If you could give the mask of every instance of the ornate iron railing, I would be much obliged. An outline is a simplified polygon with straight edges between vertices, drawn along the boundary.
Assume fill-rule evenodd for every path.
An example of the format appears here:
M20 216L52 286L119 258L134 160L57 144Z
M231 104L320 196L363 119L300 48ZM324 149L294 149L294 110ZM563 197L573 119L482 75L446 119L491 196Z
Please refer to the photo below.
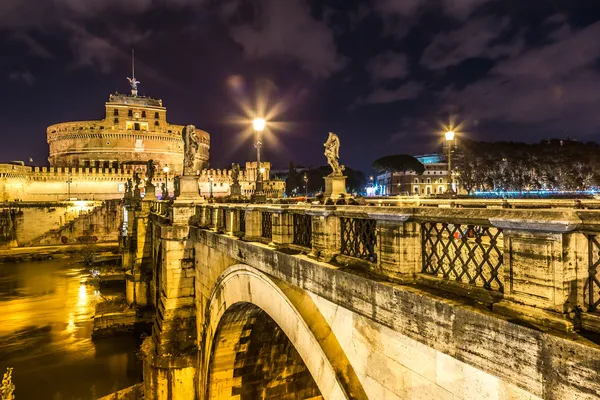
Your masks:
M213 210L214 209L207 207L206 206L205 211L207 214L207 226L211 227L211 229L214 225Z
M504 290L502 274L503 260L503 238L501 229L487 226L453 224L430 222L421 223L422 242L422 272L439 277L482 287L488 290L495 290L500 292Z
M227 224L227 209L225 208L221 208L220 210L219 208L218 228L219 230L224 231L226 230Z
M310 215L300 214L293 214L293 244L305 247L312 247L312 218Z
M598 236L588 235L588 278L584 288L584 297L588 312L600 312L600 244Z
M375 251L376 237L376 220L371 219L347 218L340 218L341 224L341 254L353 257L364 259L373 262L377 260Z
M267 239L272 239L272 213L270 212L264 212L264 210L261 214L261 237Z
M246 223L245 214L245 210L239 210L239 231L245 233L246 229Z

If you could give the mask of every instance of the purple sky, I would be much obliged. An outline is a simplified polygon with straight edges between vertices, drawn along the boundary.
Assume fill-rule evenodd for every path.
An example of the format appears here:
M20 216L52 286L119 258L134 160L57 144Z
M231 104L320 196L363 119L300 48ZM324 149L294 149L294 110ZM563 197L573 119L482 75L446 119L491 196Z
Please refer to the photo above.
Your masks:
M257 96L268 101L267 109L274 113L273 132L265 140L266 157L280 167L288 164L319 165L326 163L321 151L329 130L340 135L342 163L367 171L373 159L387 154L433 152L440 147L439 125L448 121L450 115L463 123L463 136L476 139L537 141L543 138L570 137L583 141L600 140L600 6L593 0L205 0L1 0L0 5L0 91L1 161L33 158L37 164L46 164L45 126L56 122L101 118L107 96L116 90L126 92L131 48L135 46L140 92L164 99L170 122L195 125L212 133L212 166L221 167L253 157L253 148L239 121L245 119L243 110L257 108Z

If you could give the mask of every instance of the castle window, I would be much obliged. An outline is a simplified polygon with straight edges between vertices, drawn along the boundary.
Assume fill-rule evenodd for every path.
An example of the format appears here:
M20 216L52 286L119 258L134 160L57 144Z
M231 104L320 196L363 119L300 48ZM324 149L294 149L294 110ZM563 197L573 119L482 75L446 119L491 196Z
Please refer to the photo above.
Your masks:
M119 119L118 118L114 118L114 123L118 123L119 121Z
M129 109L128 112L128 117L133 117L133 110Z
M141 118L146 118L146 111L142 111L141 116L143 117Z
M134 125L134 129L136 130L140 130L140 125L139 123L135 123Z
M119 114L118 109L114 109L113 114L114 116L118 116Z
M154 118L157 119L159 119L159 113L157 112L155 112Z
M159 126L159 121L155 121L154 125L157 126Z

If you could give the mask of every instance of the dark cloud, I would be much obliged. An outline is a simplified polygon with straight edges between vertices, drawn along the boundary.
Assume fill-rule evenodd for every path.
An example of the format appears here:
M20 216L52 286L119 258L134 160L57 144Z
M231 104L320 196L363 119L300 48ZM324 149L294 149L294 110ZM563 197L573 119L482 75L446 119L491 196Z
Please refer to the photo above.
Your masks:
M368 69L371 76L374 81L388 80L389 79L403 78L407 76L409 72L409 65L407 56L401 53L387 52L377 56L369 62Z
M30 55L41 58L48 59L53 58L52 54L38 41L32 37L29 33L20 31L15 31L10 37L11 40L24 44L28 49Z
M374 104L398 102L398 101L414 99L420 94L424 87L421 83L414 81L410 81L403 84L399 87L395 89L389 89L381 87L372 92L367 98L361 101L361 103Z
M230 29L232 38L243 47L245 56L251 59L257 59L273 57L291 60L296 62L305 70L315 77L327 77L344 66L345 61L338 53L333 33L326 23L312 17L310 8L307 2L303 0L288 0L282 1L264 0L256 3L254 9L254 19L245 22L234 24ZM224 6L223 13L227 17L239 11L236 5L240 7L246 4L242 1L231 1Z
M448 101L456 101L474 118L482 120L537 125L537 129L547 130L548 134L577 131L584 133L600 133L600 115L597 111L600 107L600 72L597 67L597 62L600 57L600 21L561 39L542 47L534 48L500 62L490 71L486 78L475 82L458 91L452 90L447 93ZM565 31L561 25L557 30Z
M24 83L29 86L33 86L35 82L35 78L33 74L29 71L14 71L9 74L8 77L9 80L16 83Z
M467 22L458 29L450 32L441 32L435 36L423 53L420 64L430 69L440 69L459 64L468 59L478 57L493 59L506 55L515 56L523 47L522 37L509 44L504 43L494 44L495 40L499 38L510 26L509 18L486 16L485 17L475 18Z

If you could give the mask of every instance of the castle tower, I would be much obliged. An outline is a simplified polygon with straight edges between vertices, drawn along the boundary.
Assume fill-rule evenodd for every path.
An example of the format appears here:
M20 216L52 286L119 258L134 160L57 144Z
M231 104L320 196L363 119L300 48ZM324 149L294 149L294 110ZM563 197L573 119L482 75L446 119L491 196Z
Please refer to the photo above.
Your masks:
M124 164L141 164L152 158L158 166L168 165L175 176L182 172L184 146L182 136L184 126L167 123L166 110L161 100L138 95L138 86L140 82L136 80L134 64L132 67L132 78L127 78L131 86L131 95L114 93L105 104L105 119L93 121L65 122L52 125L47 128L47 140L50 150L49 159L50 167L117 168ZM208 168L210 141L209 133L196 129L200 142L198 153L205 164L203 168Z

